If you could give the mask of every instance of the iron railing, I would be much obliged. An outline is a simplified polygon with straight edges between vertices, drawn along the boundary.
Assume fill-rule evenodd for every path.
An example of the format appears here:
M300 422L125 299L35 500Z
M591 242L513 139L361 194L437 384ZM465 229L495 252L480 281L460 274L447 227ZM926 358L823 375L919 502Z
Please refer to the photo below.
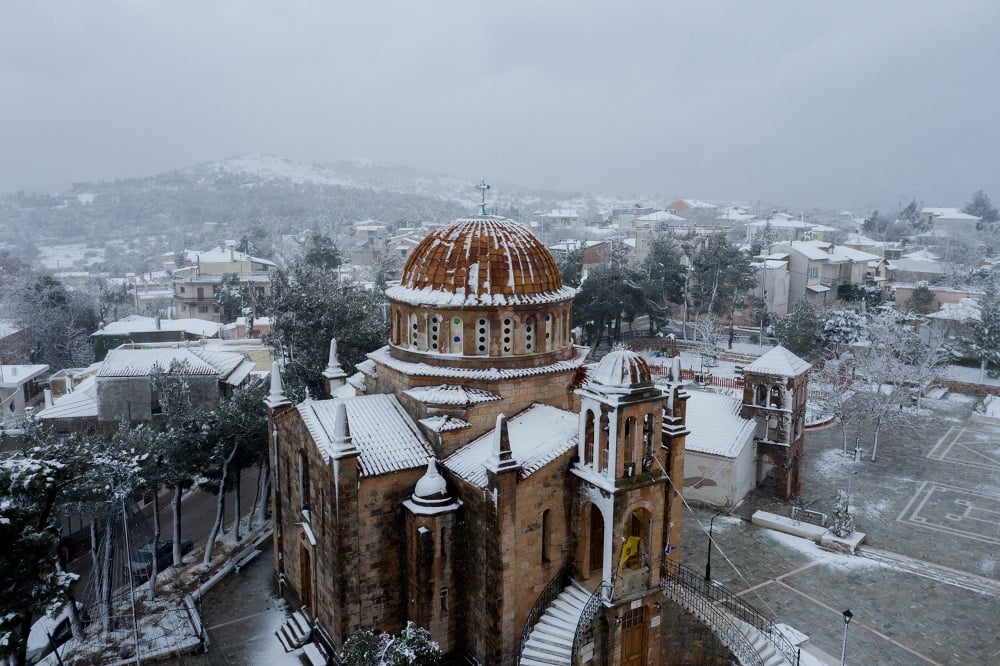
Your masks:
M710 603L713 607L724 609L724 615L733 617L753 627L785 657L790 664L799 664L799 649L776 627L772 621L763 615L755 608L723 586L715 583L707 584L702 573L684 565L667 559L663 564L663 580L688 590L690 594Z
M591 622L607 592L607 596L610 596L611 585L606 582L601 582L585 604L582 611L576 627L571 648L570 664L574 664L576 660L577 652L584 634Z
M559 571L546 585L537 598L527 617L523 626L518 655L519 662L529 637L535 625L555 598L571 583L571 565L566 564Z

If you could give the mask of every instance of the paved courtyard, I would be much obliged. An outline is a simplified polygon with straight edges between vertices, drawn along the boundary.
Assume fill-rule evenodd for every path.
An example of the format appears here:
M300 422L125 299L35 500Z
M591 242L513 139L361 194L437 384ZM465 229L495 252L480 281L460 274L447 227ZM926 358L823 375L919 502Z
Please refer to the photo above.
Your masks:
M765 611L809 635L811 644L839 663L843 633L842 611L848 607L855 614L848 631L847 664L991 664L1000 662L1000 422L973 414L977 397L951 394L938 401L927 400L907 412L907 427L881 431L877 461L870 461L871 434L863 430L861 442L866 454L860 463L843 453L843 436L839 425L807 433L803 491L796 503L805 508L831 513L838 488L849 491L858 530L868 534L860 556L837 555L821 550L811 542L756 527L736 516L716 518L713 531L720 549L713 553L712 577ZM706 530L713 511L695 508L685 515L682 560L690 566L704 567L707 550ZM788 516L790 506L759 495L738 509L744 519L758 508Z

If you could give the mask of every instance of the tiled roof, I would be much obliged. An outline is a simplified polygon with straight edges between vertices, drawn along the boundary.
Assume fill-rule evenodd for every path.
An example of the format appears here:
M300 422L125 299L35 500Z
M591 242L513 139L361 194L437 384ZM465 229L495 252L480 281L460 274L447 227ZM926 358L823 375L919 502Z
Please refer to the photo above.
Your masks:
M29 381L43 374L49 370L49 366L44 364L20 365L0 364L0 386L7 388L19 387Z
M504 369L493 368L485 369L476 369L434 366L424 363L416 363L399 360L391 356L387 346L366 355L370 360L411 376L440 377L461 380L501 380L528 377L572 370L582 365L590 348L575 347L575 358L537 367L523 367ZM356 367L366 374L374 375L374 369L363 362Z
M744 373L750 373L772 375L787 377L797 376L809 370L811 364L800 358L785 348L779 345L768 351L752 363L744 368Z
M422 419L419 422L432 431L437 432L446 432L458 430L470 427L469 423L461 419L448 415L442 416L435 416Z
M413 468L424 468L427 464L427 459L433 455L429 445L395 397L389 393L351 398L344 400L348 419L349 429L353 444L360 452L359 461L362 476L376 476ZM321 454L327 458L331 457L337 400L316 400L308 399L296 407Z
M86 379L77 386L73 392L61 396L53 401L53 405L40 411L37 416L42 419L97 417L98 411L95 375Z
M116 349L109 352L98 374L99 377L140 377L148 375L158 368L163 371L168 371L173 361L187 362L186 375L220 375L220 370L208 361L204 360L188 349L180 348L154 348L152 349ZM238 360L243 358L237 354L227 354L227 356L235 356Z
M388 298L416 305L467 306L551 303L572 298L576 290L562 285L557 264L543 244L525 228L508 219L492 216L459 219L432 232L413 249L404 268L399 286L387 289Z
M217 323L199 319L161 319L158 325L155 318L136 315L132 315L117 321L106 324L92 335L96 336L117 336L158 331L179 331L206 337L217 335L221 326Z
M512 456L522 467L520 477L525 478L577 445L579 418L577 414L546 405L535 404L507 421ZM485 463L493 453L495 433L491 431L451 454L442 464L450 470L478 488L485 489L487 482Z
M425 404L446 405L468 405L502 400L501 396L492 392L473 388L467 388L459 385L449 384L443 384L438 386L418 387L404 391L407 395Z
M686 425L690 432L685 441L685 450L706 453L726 457L736 457L744 445L749 442L756 425L754 419L745 419L738 416L743 403L740 399L732 396L697 390L688 391L689 398Z

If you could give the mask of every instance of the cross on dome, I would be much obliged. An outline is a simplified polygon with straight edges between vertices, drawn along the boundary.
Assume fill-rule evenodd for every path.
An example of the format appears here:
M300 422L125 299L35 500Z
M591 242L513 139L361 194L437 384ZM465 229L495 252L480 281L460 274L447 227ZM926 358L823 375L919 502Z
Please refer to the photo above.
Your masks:
M488 215L487 214L486 209L486 191L492 188L491 187L483 178L480 183L475 186L475 188L480 190L481 194L481 210L480 214L484 216Z

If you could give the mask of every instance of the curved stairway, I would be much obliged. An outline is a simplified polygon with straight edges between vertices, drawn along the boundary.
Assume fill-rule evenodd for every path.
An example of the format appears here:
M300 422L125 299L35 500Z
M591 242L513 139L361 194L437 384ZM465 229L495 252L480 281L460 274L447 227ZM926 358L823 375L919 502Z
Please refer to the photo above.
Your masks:
M526 643L519 662L523 666L533 666L570 665L572 646L575 632L584 608L592 593L578 583L572 581L553 601L546 609L532 630Z

